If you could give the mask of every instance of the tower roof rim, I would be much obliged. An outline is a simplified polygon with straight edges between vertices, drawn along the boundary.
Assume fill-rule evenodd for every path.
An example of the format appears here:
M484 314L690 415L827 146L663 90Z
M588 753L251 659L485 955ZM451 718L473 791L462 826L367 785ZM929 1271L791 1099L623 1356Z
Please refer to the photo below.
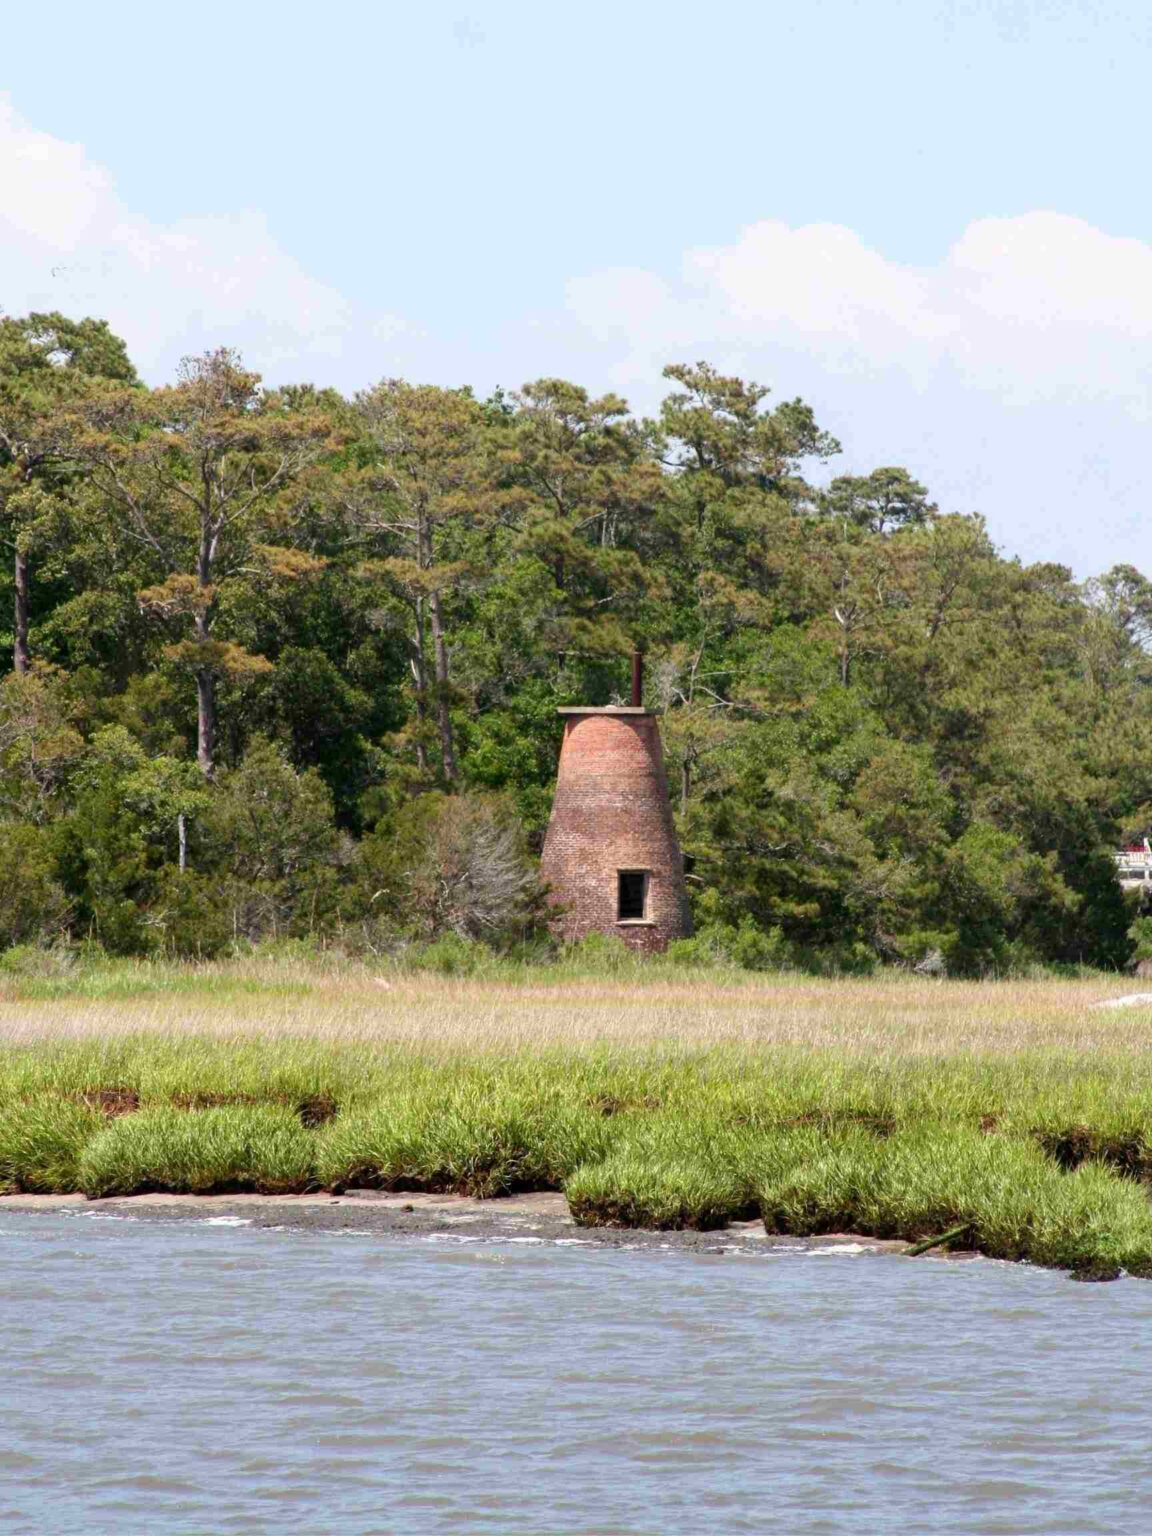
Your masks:
M627 716L631 717L650 716L655 713L645 707L627 706L567 706L558 708L556 712L562 716L579 716L583 715L604 716Z

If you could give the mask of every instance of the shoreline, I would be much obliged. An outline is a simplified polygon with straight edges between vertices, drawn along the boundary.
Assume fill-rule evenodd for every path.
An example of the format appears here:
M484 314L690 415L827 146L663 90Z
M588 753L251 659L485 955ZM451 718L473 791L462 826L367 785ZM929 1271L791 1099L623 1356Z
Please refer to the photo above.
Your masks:
M197 1220L244 1223L255 1229L361 1234L399 1238L455 1237L481 1241L534 1241L615 1249L675 1250L696 1253L763 1253L774 1249L816 1251L851 1247L853 1251L902 1254L911 1246L902 1240L876 1239L848 1232L809 1237L768 1234L761 1220L738 1221L712 1231L579 1226L571 1217L564 1194L542 1192L483 1200L454 1195L351 1190L337 1196L322 1193L297 1195L152 1193L92 1200L80 1194L55 1195L19 1194L0 1196L0 1218L7 1214L101 1214L157 1223ZM925 1256L967 1261L980 1256L968 1250L944 1250Z
M0 1210L82 1210L166 1220L218 1218L259 1225L495 1240L513 1239L702 1251L763 1250L769 1235L791 1246L817 1237L958 1248L1100 1279L1129 1274L1152 1279L1152 1055L1054 1051L1010 1057L941 1049L937 1056L779 1046L531 1046L509 1039L503 1054L278 1036L246 1038L162 1034L47 1040L0 1048Z

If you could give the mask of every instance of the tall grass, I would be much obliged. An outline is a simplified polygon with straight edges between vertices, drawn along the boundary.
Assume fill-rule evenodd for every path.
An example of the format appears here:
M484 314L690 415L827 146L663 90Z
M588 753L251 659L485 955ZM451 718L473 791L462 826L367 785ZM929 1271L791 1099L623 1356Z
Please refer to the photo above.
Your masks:
M84 1149L101 1128L102 1116L85 1104L42 1095L30 1101L8 1104L0 1113L0 1193L72 1193L79 1187L78 1176L79 1165Z
M314 1180L314 1138L291 1112L274 1105L232 1105L197 1111L157 1108L115 1118L86 1143L76 1173L76 1186L92 1198L159 1190L196 1194L250 1191L272 1194L305 1191Z
M947 1126L920 1125L882 1141L856 1140L831 1148L785 1172L762 1188L760 1204L768 1231L808 1235L836 1230L913 1240L962 1228L955 1241L995 1257L1068 1267L1101 1264L1142 1268L1152 1259L1152 1205L1143 1187L1118 1177L1100 1164L1087 1164L1067 1175L1034 1142Z
M367 1185L395 1190L451 1191L485 1198L527 1190L561 1189L567 1176L584 1161L603 1155L609 1138L606 1119L588 1104L573 1103L554 1093L535 1098L521 1086L509 1084L487 1088L474 1083L454 1090L433 1089L375 1102L339 1116L319 1139L318 1164L320 1180L327 1186Z
M1089 1010L1101 983L1066 982L988 987L895 980L843 983L782 979L730 988L650 980L641 990L609 983L509 987L390 979L348 966L274 968L254 962L249 972L207 973L204 995L178 987L130 994L0 1002L0 1189L125 1194L141 1190L295 1190L369 1185L493 1196L526 1189L563 1189L579 1223L708 1228L760 1212L773 1231L853 1230L913 1239L964 1225L964 1240L999 1255L1055 1264L1143 1267L1152 1262L1145 1181L1152 1176L1152 1013Z

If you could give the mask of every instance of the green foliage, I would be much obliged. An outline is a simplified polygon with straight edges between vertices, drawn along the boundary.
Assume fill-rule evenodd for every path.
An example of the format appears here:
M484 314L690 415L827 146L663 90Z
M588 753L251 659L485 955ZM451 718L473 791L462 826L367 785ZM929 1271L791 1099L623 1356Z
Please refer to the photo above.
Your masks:
M77 1186L91 1198L164 1190L199 1194L247 1191L275 1194L302 1191L314 1181L313 1142L298 1116L288 1109L267 1105L225 1105L201 1110L155 1108L117 1117L85 1145L77 1174Z
M70 914L67 899L57 877L57 867L52 839L46 830L31 824L0 823L0 869L4 873L0 885L0 947L49 943L66 933Z
M450 1092L436 1091L368 1107L338 1118L322 1133L318 1173L325 1186L369 1185L397 1190L448 1191L486 1197L526 1190L557 1189L574 1169L603 1149L609 1132L603 1117L590 1108L557 1102L555 1095L536 1094L510 1084L492 1087L480 1082Z
M1150 946L1113 874L1111 847L1152 827L1152 583L1130 564L1079 586L1064 568L1002 560L979 518L941 512L907 469L891 465L813 485L811 471L839 449L807 405L697 362L668 367L669 391L654 421L637 420L621 398L548 377L482 404L469 392L386 380L351 401L306 386L271 391L227 348L185 361L170 387L141 387L122 342L101 322L52 314L0 320L0 584L14 674L0 680L0 853L23 873L0 900L0 942L51 942L63 931L121 954L213 955L232 944L319 937L381 949L407 943L431 965L468 967L474 943L501 953L537 941L542 919L530 869L548 818L561 704L621 700L631 646L648 651L648 704L660 713L675 808L692 869L698 933L673 958L747 969L855 970L930 962L958 974L1000 974L1037 965L1121 967ZM593 949L586 958L602 968L634 963Z
M98 1111L83 1103L47 1097L28 1102L7 1102L0 1105L0 1192L71 1193L79 1187L79 1163L84 1148L100 1127L101 1117Z
M194 1193L372 1186L492 1197L520 1190L563 1189L579 1224L710 1229L760 1212L769 1231L804 1235L842 1231L913 1241L962 1228L952 1242L998 1257L1074 1269L1091 1266L1147 1273L1152 1261L1152 1209L1145 1184L1152 1171L1152 1080L1143 1059L1135 1056L892 1058L778 1048L525 1051L503 1056L269 1037L245 1041L152 1035L52 1042L0 1050L0 1189L112 1196L152 1190Z
M298 773L280 750L267 740L256 738L240 766L222 778L206 818L204 836L213 864L230 872L226 887L234 934L252 940L308 932L330 920L337 902L336 864L341 850L330 792L315 768Z
M1152 959L1152 916L1143 915L1135 918L1128 930L1128 935L1132 943L1132 959L1137 962Z
M1152 1253L1152 1208L1144 1191L1092 1164L1066 1175L1035 1145L997 1135L924 1125L881 1141L857 1141L837 1147L766 1185L760 1199L768 1231L809 1234L842 1230L916 1240L964 1227L954 1244L978 1249L990 1256L1072 1268L1091 1263L1144 1266Z
M780 928L765 929L757 925L749 913L743 913L736 923L724 919L722 900L718 891L712 889L704 891L695 904L695 933L691 938L674 941L669 947L668 956L673 963L688 966L704 964L729 964L741 969L754 971L783 969L793 962L794 958Z
M472 794L451 796L436 793L417 796L379 824L360 849L371 924L386 941L389 932L424 940L423 963L429 968L444 967L449 973L469 968L468 958L480 943L499 949L530 936L543 922L542 894L520 825L509 803L497 796Z

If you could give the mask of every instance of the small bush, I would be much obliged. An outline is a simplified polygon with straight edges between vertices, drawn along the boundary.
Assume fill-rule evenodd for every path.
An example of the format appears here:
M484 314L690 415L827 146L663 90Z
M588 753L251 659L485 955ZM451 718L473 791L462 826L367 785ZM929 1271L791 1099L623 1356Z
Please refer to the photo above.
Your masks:
M561 963L582 974L597 975L616 975L629 972L638 965L636 953L617 935L591 933L582 939L563 946Z
M703 898L698 904L698 928L693 938L672 941L667 951L670 962L679 966L731 966L750 971L784 970L793 960L792 950L779 927L762 928L747 914L742 915L738 923L727 922L715 912L716 903Z
M44 945L59 939L66 933L69 916L69 904L58 880L51 837L42 827L8 822L0 825L0 868L5 872L0 888L0 946Z
M480 942L452 933L448 933L435 940L406 952L404 961L413 969L446 976L474 974L491 959L490 951Z
M28 1102L9 1103L0 1108L0 1192L73 1193L78 1187L78 1168L85 1145L98 1133L104 1118L92 1107L64 1099L45 1096Z
M273 1194L302 1191L314 1183L314 1137L290 1109L269 1105L230 1105L200 1110L182 1110L162 1106L115 1119L86 1145L79 1169L77 1186L91 1198L156 1191L202 1194L247 1191Z
M0 975L39 980L65 978L74 974L78 966L78 956L75 948L62 944L56 944L45 947L35 945L19 944L0 952Z

